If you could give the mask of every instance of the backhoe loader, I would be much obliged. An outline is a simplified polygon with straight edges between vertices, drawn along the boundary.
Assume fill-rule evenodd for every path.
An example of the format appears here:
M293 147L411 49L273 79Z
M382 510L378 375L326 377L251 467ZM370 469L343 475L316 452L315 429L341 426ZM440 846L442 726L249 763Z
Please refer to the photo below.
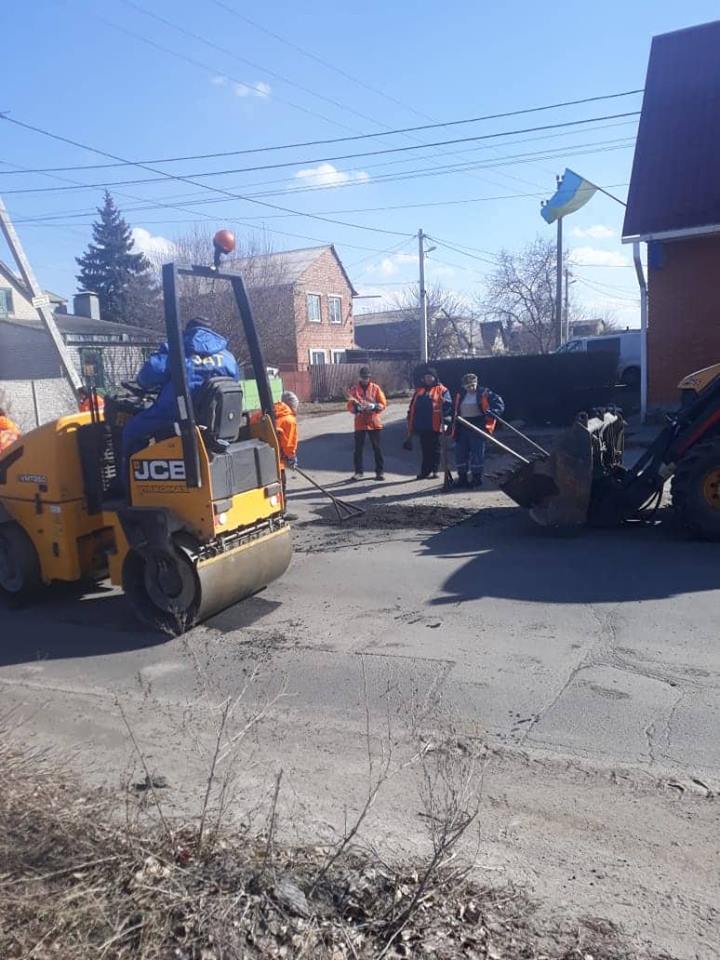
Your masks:
M121 476L122 431L127 419L144 409L149 402L141 389L128 383L126 394L107 397L102 412L94 404L89 412L68 415L28 432L0 456L0 588L14 599L27 600L50 583L93 581L105 576L121 587L142 621L169 634L178 634L214 613L262 589L285 572L291 559L291 540L281 483L279 446L274 428L271 389L242 276L219 270L220 252L230 252L227 231L217 233L215 265L182 268L171 262L162 268L164 306L172 388L176 400L177 420L148 439L146 446L130 457L126 476ZM229 283L233 290L257 382L262 411L260 419L243 416L241 385L229 378L211 379L194 401L188 387L177 286L183 276L203 278L210 284Z
M620 411L612 409L599 410L590 415L580 415L572 427L561 436L548 454L525 462L501 482L501 489L519 505L529 510L533 519L542 526L559 528L583 525L614 526L629 521L650 519L660 504L666 482L671 481L672 514L680 526L694 537L720 541L720 363L688 375L679 384L682 402L678 410L666 416L665 426L642 456L631 466L624 466L624 421Z

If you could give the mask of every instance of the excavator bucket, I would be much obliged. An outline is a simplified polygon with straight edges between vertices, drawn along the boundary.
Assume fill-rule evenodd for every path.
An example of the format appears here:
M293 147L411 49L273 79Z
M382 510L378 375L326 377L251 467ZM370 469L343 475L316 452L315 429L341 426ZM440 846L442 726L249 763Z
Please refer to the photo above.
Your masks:
M593 451L591 434L583 424L576 423L561 435L547 457L534 460L518 468L501 485L501 489L520 506L529 510L533 520L541 526L561 528L583 525L587 519L593 475Z

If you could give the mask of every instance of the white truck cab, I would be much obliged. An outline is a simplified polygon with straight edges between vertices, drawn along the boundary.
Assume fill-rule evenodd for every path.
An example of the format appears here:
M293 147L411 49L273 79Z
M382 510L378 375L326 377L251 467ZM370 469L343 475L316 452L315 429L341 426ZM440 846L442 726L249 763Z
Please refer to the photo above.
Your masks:
M601 351L614 353L618 357L617 376L617 381L633 388L640 386L641 340L641 330L627 330L621 332L598 336L590 336L571 339L557 349L554 353L593 352Z

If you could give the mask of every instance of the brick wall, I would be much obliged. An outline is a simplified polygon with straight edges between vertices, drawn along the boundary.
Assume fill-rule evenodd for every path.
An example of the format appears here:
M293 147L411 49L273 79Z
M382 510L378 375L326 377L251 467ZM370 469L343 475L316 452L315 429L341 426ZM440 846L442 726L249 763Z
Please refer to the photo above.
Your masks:
M656 256L651 256L649 272L648 375L648 403L652 406L673 406L678 404L677 383L688 373L720 361L720 236L664 243Z
M352 312L352 291L336 259L328 249L320 255L295 286L294 299L296 326L296 364L300 370L306 369L309 363L311 349L325 349L327 362L332 362L330 351L351 349L354 345L354 336ZM310 322L308 318L307 293L319 293L321 297L321 323ZM328 295L340 295L342 324L330 324Z

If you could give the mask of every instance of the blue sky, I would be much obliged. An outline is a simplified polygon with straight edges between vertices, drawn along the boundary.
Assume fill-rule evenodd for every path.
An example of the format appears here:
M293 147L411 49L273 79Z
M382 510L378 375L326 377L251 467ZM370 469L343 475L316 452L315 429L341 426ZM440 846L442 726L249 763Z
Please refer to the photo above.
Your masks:
M14 118L131 160L156 160L347 136L515 110L643 87L651 35L714 19L718 8L711 0L620 2L554 8L532 2L368 2L357 4L323 2L248 4L238 0L35 0L3 21L2 111ZM419 227L442 242L429 257L429 277L470 298L478 291L498 249L516 249L537 235L554 235L539 215L540 198L552 195L555 175L568 166L625 198L637 117L610 119L570 128L512 134L515 130L636 111L641 97L635 96L419 133L387 135L369 140L164 164L158 168L182 176L236 170L201 182L288 208L354 224L347 226L289 214L173 180L111 187L143 247L160 250L194 226L234 226L239 234L266 238L276 250L334 241L358 289L390 296L417 275L414 234ZM75 189L75 185L151 178L155 175L132 166L40 174L16 170L107 163L102 157L6 123L0 123L0 188L43 285L69 296L75 289L75 257L85 249L101 188ZM600 194L566 222L566 238L577 262L575 292L590 311L612 311L621 322L637 325L636 286L628 249L619 243L623 208ZM503 133L496 139L342 160L324 160L339 155L412 146L424 142ZM293 165L273 170L245 170L282 161ZM376 307L379 301L365 300L356 309Z

